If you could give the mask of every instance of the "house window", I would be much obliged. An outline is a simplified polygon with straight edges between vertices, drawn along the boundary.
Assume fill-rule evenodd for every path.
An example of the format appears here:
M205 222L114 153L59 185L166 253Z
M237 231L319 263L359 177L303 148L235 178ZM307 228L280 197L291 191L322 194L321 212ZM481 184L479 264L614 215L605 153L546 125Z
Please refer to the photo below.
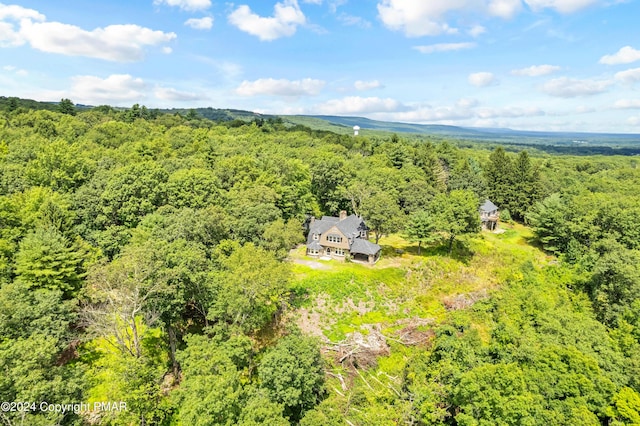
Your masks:
M328 242L337 243L341 243L342 241L342 237L335 235L329 235L327 236L327 240Z
M318 255L319 253L317 249L309 249L308 254L311 255Z
M312 240L317 240L319 239L319 235L314 233L312 237L314 239Z
M367 232L366 230L362 230L361 232L360 230L360 238L366 239L367 237Z
M335 255L340 256L344 256L345 254L344 249L338 248L337 247L334 251Z

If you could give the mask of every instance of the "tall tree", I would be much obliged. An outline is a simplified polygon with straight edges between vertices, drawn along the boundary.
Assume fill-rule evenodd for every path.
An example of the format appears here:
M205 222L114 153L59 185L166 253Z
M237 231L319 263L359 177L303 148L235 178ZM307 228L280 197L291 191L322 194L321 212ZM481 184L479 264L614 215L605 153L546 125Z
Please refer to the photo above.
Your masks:
M430 214L425 211L420 211L412 214L408 220L406 231L409 241L418 243L418 255L420 255L422 244L431 242L437 239L435 224Z
M76 113L75 105L73 103L70 99L65 98L61 100L58 106L58 108L59 112L64 114L71 115L75 115Z
M438 194L434 199L429 207L428 214L431 218L432 222L432 227L447 243L449 253L452 252L453 244L460 235L479 233L480 229L480 219L478 211L479 201L473 192L466 190L455 190L447 194Z
M375 195L371 196L363 201L361 208L363 216L371 230L375 231L375 240L377 244L382 236L400 229L403 218L397 202L392 196L385 192L377 191Z
M489 158L489 162L485 169L486 189L486 196L500 208L512 211L512 206L513 166L512 161L502 147L497 147L491 154Z
M539 200L541 192L539 174L537 168L532 165L527 151L521 151L513 165L513 178L512 199L510 203L510 211L514 218L518 220L523 220L526 214L534 203Z

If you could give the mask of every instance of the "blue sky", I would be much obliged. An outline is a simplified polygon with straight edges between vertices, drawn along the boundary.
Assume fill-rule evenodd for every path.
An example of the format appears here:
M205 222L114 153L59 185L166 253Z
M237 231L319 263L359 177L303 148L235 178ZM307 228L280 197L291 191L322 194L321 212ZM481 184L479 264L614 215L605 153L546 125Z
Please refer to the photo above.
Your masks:
M631 0L273 0L226 2L211 0L26 0L0 4L0 95L46 100L72 99L75 103L127 106L137 103L151 107L194 107L235 108L267 113L354 115L393 121L540 130L640 133L640 1Z

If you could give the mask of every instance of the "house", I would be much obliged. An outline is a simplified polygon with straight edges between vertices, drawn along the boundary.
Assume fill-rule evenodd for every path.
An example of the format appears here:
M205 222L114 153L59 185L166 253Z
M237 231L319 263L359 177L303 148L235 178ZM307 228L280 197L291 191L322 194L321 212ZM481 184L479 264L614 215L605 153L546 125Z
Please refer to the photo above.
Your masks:
M307 242L307 255L314 257L327 257L337 259L344 259L347 255L354 261L372 264L379 259L382 247L368 241L368 229L363 219L356 215L347 216L346 211L341 211L339 217L324 216L320 219L310 218L309 231Z
M499 210L497 206L492 202L490 200L486 200L479 208L482 229L493 230L497 228L499 217Z

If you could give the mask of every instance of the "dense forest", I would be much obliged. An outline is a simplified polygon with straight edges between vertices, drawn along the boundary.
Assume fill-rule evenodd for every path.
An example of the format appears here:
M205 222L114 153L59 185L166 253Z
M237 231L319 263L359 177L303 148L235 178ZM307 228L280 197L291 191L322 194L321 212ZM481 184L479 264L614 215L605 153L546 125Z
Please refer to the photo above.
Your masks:
M107 106L79 109L66 99L47 111L5 99L0 114L0 400L2 425L430 425L613 425L640 424L640 170L633 156L571 156L438 139L340 135L287 124L277 118L217 122L195 114L166 114L137 105L121 111ZM377 265L312 261L304 256L304 224L311 216L334 215L343 210L363 216L384 253ZM481 232L477 207L487 198L501 208L501 233ZM115 405L93 410L95 402Z

